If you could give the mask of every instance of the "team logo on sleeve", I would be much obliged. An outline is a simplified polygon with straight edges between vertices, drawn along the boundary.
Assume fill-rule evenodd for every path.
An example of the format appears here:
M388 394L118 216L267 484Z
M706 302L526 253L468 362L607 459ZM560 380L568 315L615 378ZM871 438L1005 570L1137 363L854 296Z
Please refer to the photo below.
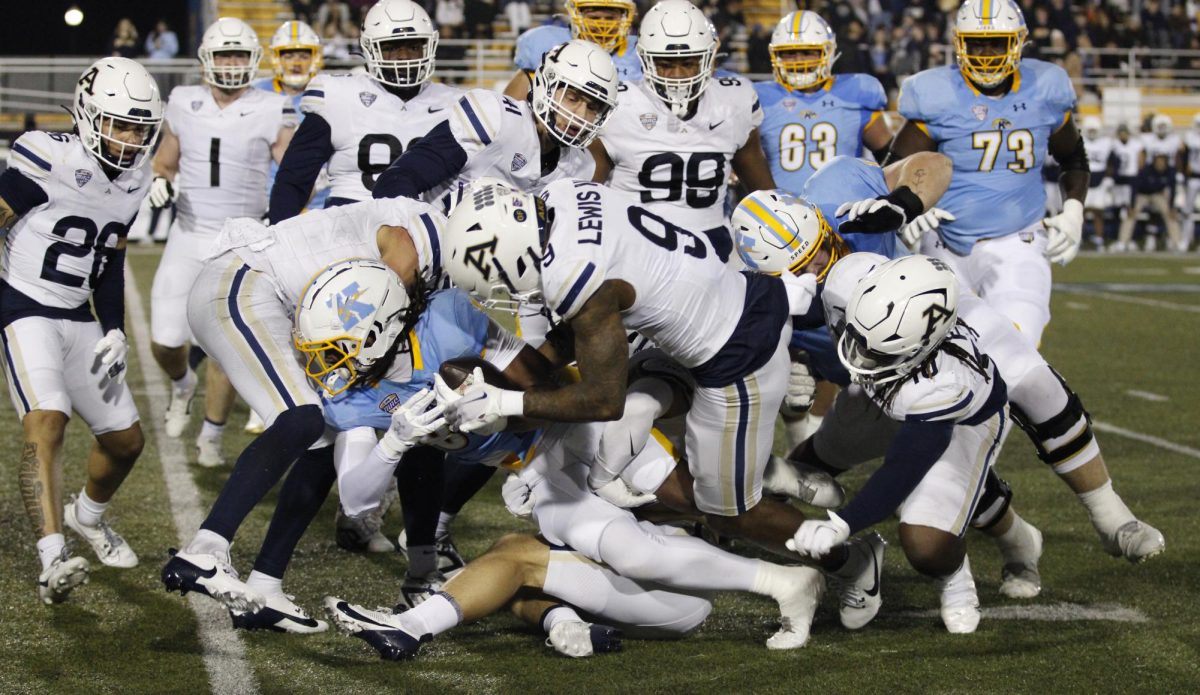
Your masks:
M400 404L400 399L398 395L394 393L389 393L379 404L379 408L383 411L390 414L393 413Z
M75 180L79 188L81 188L91 180L92 174L90 171L82 169L77 169L75 172Z
M976 104L971 107L972 112L978 120L982 121L986 119L988 112L988 107L984 104Z
M511 172L515 172L527 165L527 159L520 153L516 153L513 158L510 167Z
M377 100L377 95L373 93L365 91L361 91L358 96L361 102L365 107L369 107Z
M194 112L198 111L203 106L203 102L200 100L197 100L190 102L190 107Z
M658 121L658 115L651 113L648 113L639 115L639 121L647 131L652 130L656 125Z

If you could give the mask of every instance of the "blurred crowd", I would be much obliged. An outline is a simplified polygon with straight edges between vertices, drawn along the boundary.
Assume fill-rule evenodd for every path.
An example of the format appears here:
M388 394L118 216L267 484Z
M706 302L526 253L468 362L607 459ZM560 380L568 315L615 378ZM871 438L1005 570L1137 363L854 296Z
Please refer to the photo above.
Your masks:
M180 53L180 44L178 36L163 19L157 20L150 31L143 38L134 22L128 18L122 18L118 22L109 43L110 55L136 59L145 58L152 60L174 58Z

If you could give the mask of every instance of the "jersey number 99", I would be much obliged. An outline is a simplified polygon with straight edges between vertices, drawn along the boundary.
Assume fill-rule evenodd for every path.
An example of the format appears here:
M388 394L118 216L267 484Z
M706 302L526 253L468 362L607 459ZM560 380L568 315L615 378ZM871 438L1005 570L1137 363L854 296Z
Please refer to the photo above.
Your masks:
M357 161L363 187L368 191L373 191L378 175L382 172L404 152L405 147L395 135L388 133L382 134L367 134L361 139L357 152ZM374 149L378 144L385 147L387 151L386 160L372 162ZM408 143L409 149L422 138L418 137Z
M725 155L721 153L693 153L687 156L686 163L682 155L672 152L656 153L646 159L638 176L639 182L644 189L641 194L641 203L685 201L688 206L694 208L706 208L718 203L720 187L725 181ZM665 167L665 177L660 173Z

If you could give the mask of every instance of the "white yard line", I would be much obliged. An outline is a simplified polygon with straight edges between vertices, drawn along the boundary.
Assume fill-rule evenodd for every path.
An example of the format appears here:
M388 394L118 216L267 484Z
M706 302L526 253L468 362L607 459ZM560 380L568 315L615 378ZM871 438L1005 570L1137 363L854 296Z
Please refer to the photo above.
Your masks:
M1166 402L1170 400L1167 396L1146 391L1133 389L1125 390L1126 394L1133 397L1152 402Z
M202 521L204 516L198 490L188 469L183 440L166 437L161 415L167 408L167 385L164 377L157 368L150 349L150 334L142 300L131 272L127 267L125 282L129 324L136 342L138 362L143 374L150 415L142 420L143 426L149 429L156 442L180 548L187 543ZM212 692L219 694L252 694L258 692L252 669L247 660L245 646L237 633L232 628L227 610L214 600L194 594L188 597L191 608L196 614L204 661Z
M1153 436L1119 427L1105 422L1095 421L1091 424L1095 430L1121 436L1194 458L1200 459L1200 450Z
M1131 623L1147 623L1150 619L1141 611L1113 604L1086 605L1061 602L1050 604L1038 604L1015 606L986 607L982 609L983 620L1071 621L1109 621ZM923 611L905 611L892 615L909 618L936 618L940 615L938 610L925 610Z
M1200 305L1178 303L1142 297L1126 295L1117 293L1056 286L1055 290L1076 295L1107 299L1112 301L1171 310L1200 314Z

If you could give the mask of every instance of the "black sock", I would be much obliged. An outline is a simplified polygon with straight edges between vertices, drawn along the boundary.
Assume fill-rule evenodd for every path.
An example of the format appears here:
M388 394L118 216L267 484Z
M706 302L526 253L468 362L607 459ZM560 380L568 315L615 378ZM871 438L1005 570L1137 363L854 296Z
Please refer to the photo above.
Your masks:
M445 452L426 446L418 446L407 452L402 458L396 470L399 496L404 519L408 546L434 546L437 523L442 506L442 494L445 482L444 462Z
M333 461L333 446L305 451L292 467L281 488L278 502L254 567L258 571L273 577L281 578L286 570L296 546L327 497L336 479L336 472Z
M189 367L194 371L196 371L201 363L206 358L206 353L199 347L195 345L191 345L189 349L188 358Z
M493 467L475 463L460 463L447 470L445 490L441 511L450 514L458 514L462 508L491 478L497 469Z

